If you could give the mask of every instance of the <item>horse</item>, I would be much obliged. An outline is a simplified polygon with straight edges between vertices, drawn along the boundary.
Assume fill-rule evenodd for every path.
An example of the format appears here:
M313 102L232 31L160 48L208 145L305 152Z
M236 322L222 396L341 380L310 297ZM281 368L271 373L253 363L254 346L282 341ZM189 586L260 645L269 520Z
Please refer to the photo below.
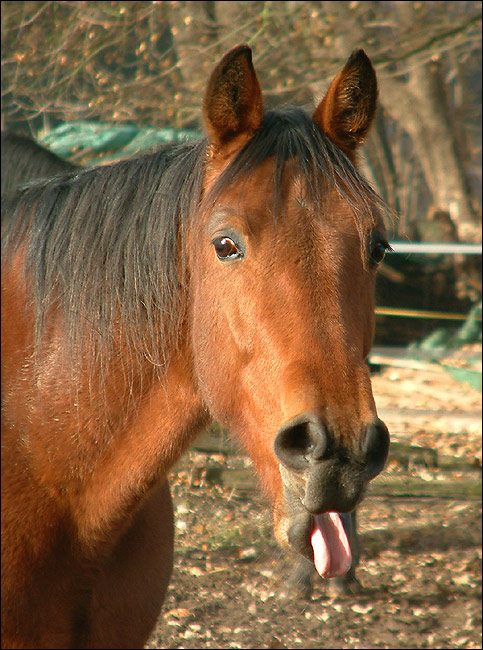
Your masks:
M357 170L357 150L372 124L377 106L377 78L366 52L355 49L312 114L295 106L266 112L250 46L238 44L221 58L208 79L203 102L204 137L102 167L73 171L31 184L2 199L2 645L11 648L141 648L150 636L162 606L172 571L174 526L168 474L193 439L214 418L246 447L271 506L274 536L281 545L309 559L323 578L344 575L351 566L350 544L339 513L350 513L364 497L369 482L383 470L388 454L389 432L378 416L366 361L374 335L374 288L377 269L389 246L384 221L385 203Z
M2 195L9 193L21 184L40 179L50 177L81 168L76 165L59 157L27 136L10 131L1 131L1 191Z
M2 193L10 191L20 184L43 177L50 177L67 170L82 169L80 167L63 159L26 136L16 134L12 132L2 132ZM353 593L361 588L355 574L360 558L360 547L357 531L356 514L355 510L350 513L342 513L341 518L349 541L352 558L352 563L348 572L344 576L331 578L328 585L329 592L335 595ZM313 590L313 578L316 573L312 562L299 555L295 562L295 566L288 578L287 585L281 592L282 597L297 598L301 596L309 600Z
M77 165L66 161L28 137L10 132L2 132L2 193L12 190L16 185L40 178L53 176L67 170L82 169ZM360 544L357 532L356 510L349 513L342 513L341 518L349 541L352 558L352 563L348 572L344 576L331 578L328 584L328 591L334 595L355 593L360 590L360 584L357 579L355 572L360 560ZM306 599L310 599L313 589L313 579L316 572L312 562L299 555L295 562L295 566L288 578L287 585L288 589L284 587L281 593L282 597L296 598L300 596Z

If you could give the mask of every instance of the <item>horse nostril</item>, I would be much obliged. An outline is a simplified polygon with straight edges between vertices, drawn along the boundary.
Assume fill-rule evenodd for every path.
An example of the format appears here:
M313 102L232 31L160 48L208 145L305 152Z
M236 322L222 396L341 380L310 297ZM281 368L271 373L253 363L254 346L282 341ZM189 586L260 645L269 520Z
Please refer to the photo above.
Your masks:
M385 423L376 418L367 428L365 437L362 444L362 449L367 465L367 472L370 478L374 477L382 471L387 459L389 448L389 433Z
M309 463L320 461L326 456L329 441L324 426L315 418L311 416L303 415L298 416L281 427L276 436L274 444L275 453L279 460L287 467L298 470L302 469L306 469Z

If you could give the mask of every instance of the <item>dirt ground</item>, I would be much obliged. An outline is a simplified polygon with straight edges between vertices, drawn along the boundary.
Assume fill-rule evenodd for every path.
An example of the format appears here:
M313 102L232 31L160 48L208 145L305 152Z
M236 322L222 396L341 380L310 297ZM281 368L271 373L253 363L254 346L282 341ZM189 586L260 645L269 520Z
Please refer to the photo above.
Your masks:
M422 363L419 368L384 366L372 379L379 414L388 424L394 445L420 447L428 453L391 453L385 473L375 480L358 512L362 555L357 575L362 589L355 595L332 597L327 582L317 577L310 601L285 588L285 581L296 561L281 551L272 536L269 506L255 484L249 460L237 448L203 451L193 448L176 467L171 481L176 513L176 561L167 599L148 648L481 648L481 391L455 380L439 366ZM453 360L454 365L464 366L466 362Z

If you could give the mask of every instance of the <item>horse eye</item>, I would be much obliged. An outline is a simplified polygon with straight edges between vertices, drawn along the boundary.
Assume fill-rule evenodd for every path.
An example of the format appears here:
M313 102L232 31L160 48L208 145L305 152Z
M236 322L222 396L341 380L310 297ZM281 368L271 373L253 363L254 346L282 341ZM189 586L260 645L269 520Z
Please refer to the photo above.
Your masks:
M213 243L217 257L221 260L234 259L238 258L243 257L243 253L239 250L237 246L233 241L233 240L227 237L219 237L215 239L214 238Z
M381 263L385 256L386 250L389 248L385 242L379 241L374 244L371 248L370 254L371 260L376 265Z

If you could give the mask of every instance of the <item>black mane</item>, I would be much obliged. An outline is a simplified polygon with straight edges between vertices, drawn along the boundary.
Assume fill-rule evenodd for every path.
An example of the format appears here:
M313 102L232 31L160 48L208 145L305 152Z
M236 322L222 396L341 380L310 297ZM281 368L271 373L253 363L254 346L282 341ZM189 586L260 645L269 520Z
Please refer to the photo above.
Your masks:
M322 208L328 187L336 189L338 193L348 201L358 219L366 219L371 211L378 208L387 210L385 203L358 172L349 159L316 125L309 114L299 107L287 107L282 110L267 112L260 127L252 138L233 160L214 185L212 192L214 201L218 194L237 181L249 170L256 169L266 158L274 157L274 171L272 193L272 210L275 215L282 202L282 180L286 162L293 159L295 165L295 173L302 179L306 194L305 198L308 203Z
M11 193L20 185L38 179L51 177L78 169L76 165L63 159L26 136L9 131L2 131L1 136L1 194Z
M47 311L53 306L61 307L69 340L75 346L85 341L94 352L111 350L114 322L122 328L137 354L146 355L156 364L164 364L168 348L176 338L183 315L182 291L184 268L183 242L190 216L200 208L203 176L208 143L205 138L195 142L165 147L157 152L114 164L66 174L61 178L40 182L2 200L2 263L7 263L22 244L26 247L26 276L28 285L32 286L37 313L37 336L39 341ZM205 199L211 203L223 190L242 179L270 156L275 160L272 194L274 217L281 202L281 181L286 161L293 160L307 190L307 199L316 205L322 204L326 186L334 186L352 205L357 226L361 234L374 206L385 207L382 201L355 169L350 161L318 128L302 109L290 108L266 114L260 128L222 174Z

